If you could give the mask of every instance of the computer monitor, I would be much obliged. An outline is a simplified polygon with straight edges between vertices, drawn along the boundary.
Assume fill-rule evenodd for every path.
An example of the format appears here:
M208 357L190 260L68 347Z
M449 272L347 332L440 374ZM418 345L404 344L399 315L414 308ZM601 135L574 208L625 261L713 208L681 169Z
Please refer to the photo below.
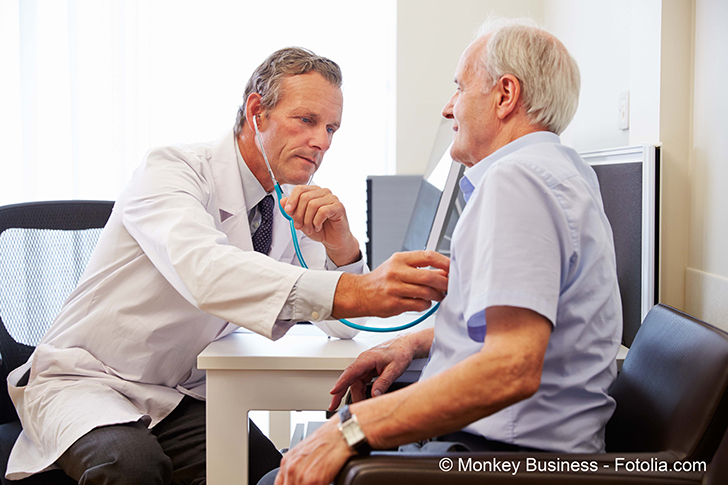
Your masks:
M425 250L432 226L438 207L442 191L426 180L421 180L420 186L405 234L402 246L402 251Z
M442 191L425 248L429 250L436 251L448 256L450 255L450 244L455 226L465 206L465 200L459 186L459 182L466 167L460 163L454 161L450 158L448 149L446 155L449 162L448 173Z
M450 155L451 143L444 152L426 180L422 181L401 249L405 251L427 249L434 250L449 256L450 252L450 241L454 227L464 206L464 200L459 188L458 182L465 168L462 164L453 161Z

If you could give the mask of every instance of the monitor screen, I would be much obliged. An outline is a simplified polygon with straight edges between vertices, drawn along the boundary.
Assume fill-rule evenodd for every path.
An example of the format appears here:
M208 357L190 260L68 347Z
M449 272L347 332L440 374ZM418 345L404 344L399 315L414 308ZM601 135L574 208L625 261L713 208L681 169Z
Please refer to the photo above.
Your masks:
M459 186L459 182L465 170L465 166L450 159L447 176L437 208L426 245L426 249L436 251L450 257L450 244L454 228L465 206L465 200Z
M434 185L423 179L421 183L402 246L402 251L409 251L425 249L427 244L442 192Z
M427 178L427 182L434 186L441 192L444 190L450 169L453 161L450 155L451 143L447 148L430 174Z
M444 152L426 180L422 182L409 223L402 248L403 251L427 249L438 251L445 255L450 256L450 241L454 227L464 206L464 200L459 188L459 181L465 167L458 163L453 161L450 155L451 144Z

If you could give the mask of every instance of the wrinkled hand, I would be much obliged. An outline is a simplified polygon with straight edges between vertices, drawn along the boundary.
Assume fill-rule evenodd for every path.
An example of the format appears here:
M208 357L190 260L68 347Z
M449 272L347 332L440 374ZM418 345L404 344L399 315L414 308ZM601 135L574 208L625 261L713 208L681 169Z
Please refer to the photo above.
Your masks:
M300 230L310 238L324 245L331 260L338 266L342 266L357 261L359 257L359 246L358 242L351 232L344 206L330 190L316 186L300 185L294 188L289 197L281 198L281 204L286 212L293 218L295 228Z
M383 343L360 354L356 361L348 366L341 375L330 392L333 396L329 411L337 409L348 388L351 388L352 401L357 402L365 399L365 392L366 386L374 376L379 376L372 387L372 396L376 397L386 392L393 382L403 374L412 362L414 355L414 349L405 335Z
M365 275L342 274L336 289L332 314L336 318L367 316L389 317L408 311L424 311L430 307L432 301L442 301L447 290L449 265L449 258L433 251L415 251L411 252L396 253L372 272ZM425 269L429 267L436 269Z
M295 485L299 484L316 485L327 485L332 482L349 457L355 454L347 445L338 429L338 418L334 417L321 427L313 434L288 451L283 457L280 469L274 485Z

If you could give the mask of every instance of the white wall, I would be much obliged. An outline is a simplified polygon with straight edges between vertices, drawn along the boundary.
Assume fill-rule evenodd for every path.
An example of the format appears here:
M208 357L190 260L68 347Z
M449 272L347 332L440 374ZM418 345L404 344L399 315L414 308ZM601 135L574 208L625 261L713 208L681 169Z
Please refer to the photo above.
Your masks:
M544 15L545 27L563 41L579 64L582 75L582 88L579 108L572 123L562 136L562 141L580 151L646 144L661 144L661 182L659 270L659 301L685 309L685 270L687 265L688 239L686 228L689 224L688 205L689 194L688 173L688 156L690 123L692 4L691 0L618 0L607 2L587 2L575 0L545 0ZM630 93L630 129L620 130L617 123L619 94L627 89Z
M630 113L629 146L647 143L656 144L660 142L660 79L661 57L662 19L662 8L663 0L639 0L630 2ZM677 0L681 2L686 0Z
M620 93L630 88L631 46L630 32L631 22L629 0L616 0L608 2L587 2L572 0L550 0L545 2L544 13L544 27L560 39L577 61L582 77L579 107L572 123L562 135L562 142L580 151L594 150L625 146L629 145L629 131L618 128L618 103Z
M571 125L562 135L563 141L581 151L659 142L661 0L586 2L578 0L524 0L508 2L461 0L446 3L435 0L398 0L397 69L397 173L423 173L439 123L441 109L453 92L452 78L460 55L489 14L511 17L530 16L562 40L579 64L582 76L582 89L579 108ZM630 130L621 130L618 126L618 104L620 92L630 90L631 99Z
M690 208L689 241L686 295L686 308L688 312L728 330L728 189L728 138L726 134L728 110L728 45L728 3L723 0L697 0L695 5L693 99L692 114L693 120L689 170L690 190Z
M431 149L441 118L441 110L454 91L454 72L461 54L474 37L479 27L491 13L504 17L529 16L540 22L542 18L543 0L451 0L447 2L436 0L399 0L397 8L397 130L396 172L400 174L421 174L425 172Z

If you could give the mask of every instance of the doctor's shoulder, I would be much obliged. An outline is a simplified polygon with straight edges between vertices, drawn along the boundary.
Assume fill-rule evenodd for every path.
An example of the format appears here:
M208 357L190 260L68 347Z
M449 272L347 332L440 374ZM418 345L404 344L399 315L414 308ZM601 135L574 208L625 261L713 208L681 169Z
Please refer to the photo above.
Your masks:
M169 145L154 147L147 152L143 164L148 165L156 165L165 164L176 165L183 163L199 174L202 174L208 171L212 152L210 143L200 143L190 144L177 143Z

